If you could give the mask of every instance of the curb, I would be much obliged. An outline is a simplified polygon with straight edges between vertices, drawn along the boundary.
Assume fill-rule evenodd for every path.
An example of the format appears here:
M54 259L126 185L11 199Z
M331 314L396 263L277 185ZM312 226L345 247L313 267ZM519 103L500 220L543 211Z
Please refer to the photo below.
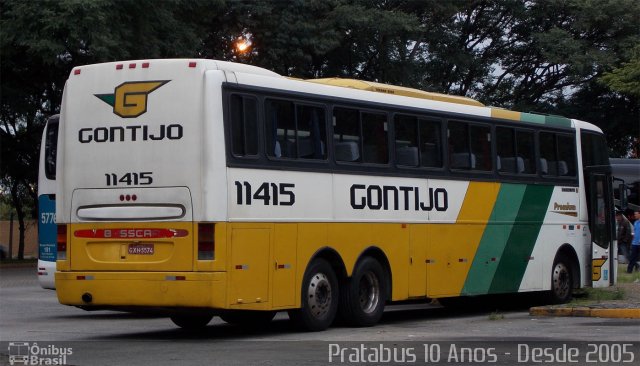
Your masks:
M579 317L589 317L612 318L627 318L640 319L640 308L619 308L615 309L611 308L592 308L584 306L578 307L536 307L530 308L529 315L538 316L556 316Z

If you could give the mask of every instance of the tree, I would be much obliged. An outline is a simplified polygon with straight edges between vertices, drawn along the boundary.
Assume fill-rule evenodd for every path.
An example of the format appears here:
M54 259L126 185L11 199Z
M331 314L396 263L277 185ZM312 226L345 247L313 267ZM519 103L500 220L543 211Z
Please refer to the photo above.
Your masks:
M58 113L65 81L73 66L124 59L143 59L169 57L196 57L202 50L202 24L189 22L197 13L213 15L222 8L222 1L197 1L167 0L160 2L150 0L88 1L60 0L25 1L17 0L1 0L0 47L2 58L0 72L2 76L0 110L0 143L2 147L0 163L0 183L3 192L8 192L17 214L20 228L20 247L19 258L23 256L25 220L26 215L35 216L35 212L28 213L24 211L28 201L37 202L36 192L39 140L47 116Z

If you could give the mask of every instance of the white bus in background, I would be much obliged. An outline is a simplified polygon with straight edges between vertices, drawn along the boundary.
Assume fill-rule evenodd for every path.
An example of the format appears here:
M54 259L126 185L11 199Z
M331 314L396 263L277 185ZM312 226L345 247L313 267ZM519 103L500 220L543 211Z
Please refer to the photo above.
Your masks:
M54 115L49 118L43 132L40 151L38 181L38 264L37 271L39 283L43 288L50 289L55 289L54 274L56 267L56 244L57 232L55 220L56 214L55 206L56 180L56 169L57 143L59 119L59 115Z

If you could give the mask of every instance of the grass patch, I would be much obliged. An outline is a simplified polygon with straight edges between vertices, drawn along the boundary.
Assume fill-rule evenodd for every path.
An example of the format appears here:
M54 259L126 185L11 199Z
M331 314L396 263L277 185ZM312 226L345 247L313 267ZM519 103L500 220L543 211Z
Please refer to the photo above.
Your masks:
M504 319L504 314L499 313L497 310L496 311L490 314L488 319L493 321L498 320L500 320Z
M626 273L627 265L628 264L622 264L618 266L618 274L617 281L620 283L631 283L640 282L640 271L636 272L635 271L631 273Z
M574 298L570 303L572 305L582 305L590 303L597 302L616 300L625 300L625 290L619 287L615 286L614 287L602 288L583 288L580 292L576 294Z

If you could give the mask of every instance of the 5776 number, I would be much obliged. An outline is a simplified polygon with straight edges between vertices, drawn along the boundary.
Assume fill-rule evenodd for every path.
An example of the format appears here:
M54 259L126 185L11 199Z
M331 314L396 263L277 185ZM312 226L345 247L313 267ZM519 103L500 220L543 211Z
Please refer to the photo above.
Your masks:
M265 182L260 185L255 191L249 182L245 182L235 181L236 191L236 201L238 205L252 205L252 201L262 201L264 205L269 205L292 206L295 202L295 193L292 191L296 184L290 183L275 183Z

